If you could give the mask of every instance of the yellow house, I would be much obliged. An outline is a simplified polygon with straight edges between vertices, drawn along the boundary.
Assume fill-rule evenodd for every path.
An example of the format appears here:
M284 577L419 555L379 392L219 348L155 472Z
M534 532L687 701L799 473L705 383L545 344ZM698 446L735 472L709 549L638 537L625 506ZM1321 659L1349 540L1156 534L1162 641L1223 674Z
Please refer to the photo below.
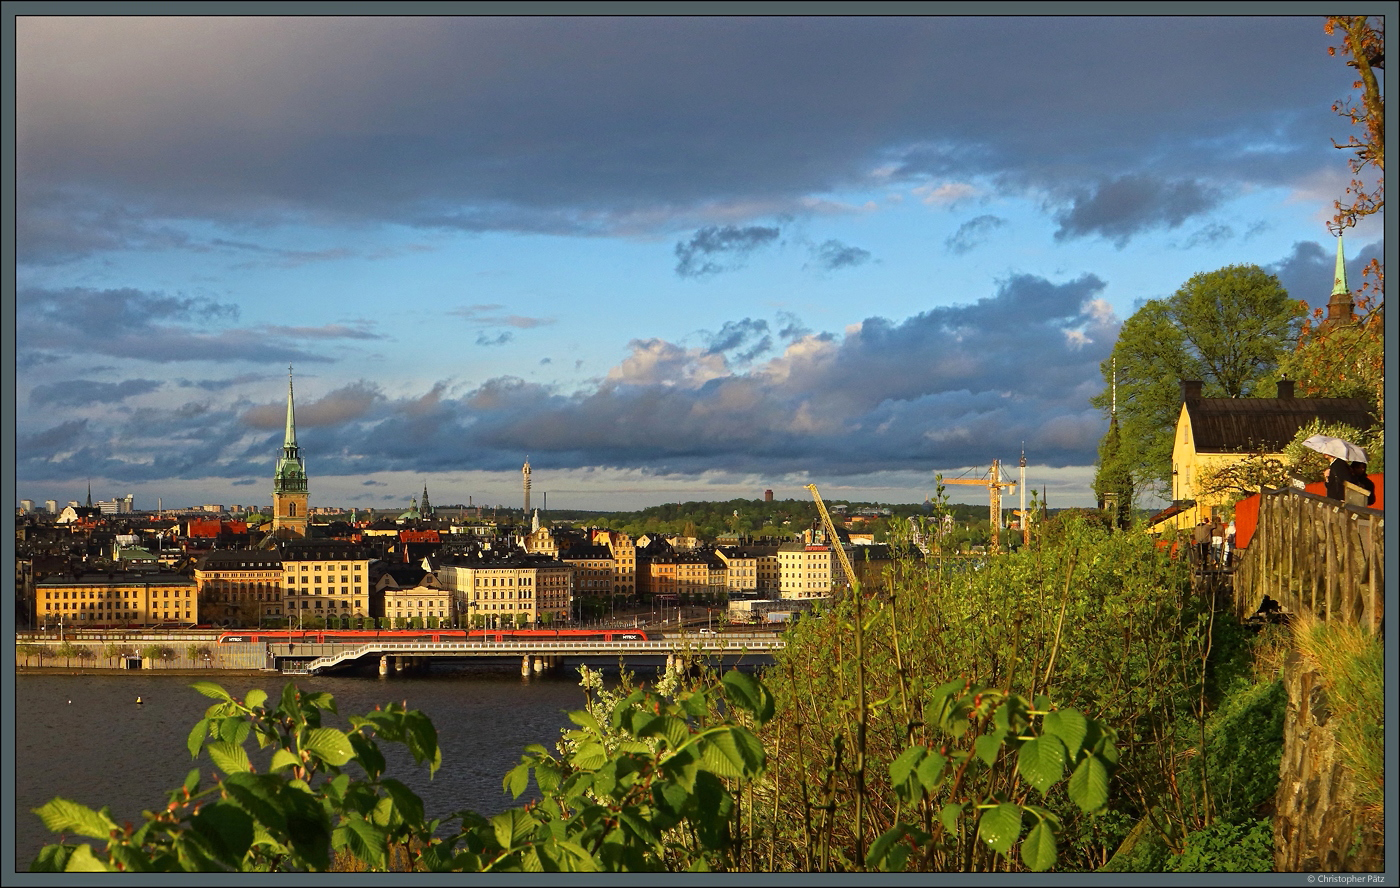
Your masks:
M1228 494L1202 492L1201 478L1256 455L1283 460L1283 450L1304 426L1315 420L1346 424L1363 430L1374 422L1364 400L1352 398L1295 398L1293 381L1279 380L1277 398L1203 398L1201 381L1182 381L1182 407L1177 421L1172 460L1173 507L1152 529L1157 532L1170 527L1189 530L1203 518L1215 518L1228 503Z

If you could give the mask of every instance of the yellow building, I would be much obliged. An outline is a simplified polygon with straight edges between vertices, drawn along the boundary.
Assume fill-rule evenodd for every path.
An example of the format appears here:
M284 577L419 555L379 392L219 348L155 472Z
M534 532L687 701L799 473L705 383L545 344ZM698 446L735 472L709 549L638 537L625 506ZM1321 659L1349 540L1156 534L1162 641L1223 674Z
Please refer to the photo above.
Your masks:
M573 592L574 572L569 565L543 555L476 553L435 558L434 572L442 585L455 596L459 615L465 616L468 625L492 628L526 627L569 619Z
M800 599L826 597L831 595L834 554L830 546L822 544L806 544L802 542L791 542L780 546L777 553L780 568L779 589L781 598L796 598Z
M329 628L347 627L351 618L364 618L380 615L372 610L368 575L370 560L368 553L351 543L339 540L294 540L283 543L280 549L282 565L282 584L285 616L291 625L305 625L306 620L336 621Z
M259 550L213 550L202 556L196 564L194 577L205 622L237 627L259 627L265 618L281 618L283 566L278 553Z
M47 578L36 583L36 616L41 626L87 628L117 627L192 626L200 621L196 581L180 575L156 573L114 573L110 574L63 575Z
M289 386L283 451L274 477L273 504L273 536L280 538L306 538L309 521L308 506L308 483L304 463L297 444L295 429L292 383L289 367Z
M1212 493L1202 489L1202 479L1224 468L1257 456L1283 461L1283 450L1306 425L1316 420L1332 423L1343 423L1359 429L1369 428L1373 421L1364 400L1352 398L1295 398L1293 381L1280 380L1277 398L1203 398L1201 381L1182 381L1182 404L1176 427L1172 461L1173 501L1179 508L1153 528L1159 531L1168 527L1188 530L1204 518L1216 518L1229 502L1229 492Z

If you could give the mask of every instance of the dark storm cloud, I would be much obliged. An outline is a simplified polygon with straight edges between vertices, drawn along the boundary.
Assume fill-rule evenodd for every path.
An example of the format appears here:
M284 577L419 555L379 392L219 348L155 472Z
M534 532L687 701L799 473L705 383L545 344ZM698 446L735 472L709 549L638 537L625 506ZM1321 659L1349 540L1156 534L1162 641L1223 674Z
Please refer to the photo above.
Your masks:
M376 339L382 338L361 326L330 324L320 327L265 326L242 328L225 326L239 318L237 306L202 297L182 297L127 288L103 289L74 287L61 289L26 288L17 292L16 329L21 355L38 351L88 356L95 355L165 363L179 361L324 362L333 358L304 349L297 341L311 340Z
M708 226L697 231L689 241L676 243L675 251L678 260L675 270L677 275L684 278L692 278L715 274L738 267L747 256L756 249L774 242L780 233L778 228L757 226Z
M1059 241L1094 235L1104 238L1122 249L1136 233L1157 228L1176 228L1192 217L1213 209L1224 196L1222 189L1195 179L1167 180L1147 174L1131 174L1100 182L1075 191L1064 208L1055 213L1058 226L1054 236Z
M760 319L745 318L739 321L727 321L717 334L705 334L708 344L704 353L710 355L730 353L740 362L750 362L771 349L772 341L768 333L769 327L767 321Z
M945 247L948 252L960 255L968 252L985 240L989 233L1008 224L1005 219L991 214L985 214L973 218L959 226L956 232L945 240Z
M1038 463L1056 466L1091 464L1103 429L1103 417L1086 403L1102 387L1098 366L1110 351L1119 324L1102 300L1105 284L1091 274L1059 283L1028 274L999 281L994 294L973 303L938 307L900 321L871 316L842 335L804 333L789 339L784 352L738 372L720 358L751 349L767 335L768 322L751 318L729 322L702 349L637 339L621 369L591 389L568 393L517 378L495 377L455 396L446 382L419 396L393 398L363 380L297 403L298 440L310 466L325 476L380 471L517 470L523 452L559 468L616 467L692 475L713 471L849 475L882 470L978 465L1019 452L1022 442ZM126 480L198 477L264 477L281 445L285 401L253 406L192 402L175 409L137 409L119 425L89 425L98 419L72 421L21 436L20 474L24 479L87 475ZM116 459L112 454L129 450L145 457Z
M1291 183L1334 162L1327 138L1339 129L1329 105L1348 85L1316 18L1008 17L166 17L34 17L17 19L18 246L21 262L34 263L106 249L211 248L179 230L186 220L234 221L241 228L310 220L376 221L470 229L589 233L665 231L704 220L708 208L762 204L774 211L803 212L805 197L866 185L877 166L915 184L928 177L991 177L1032 194L1056 193L1064 238L1093 234L1116 241L1201 211L1217 188L1199 173L1260 185ZM1145 192L1109 187L1150 173L1163 181ZM999 64L987 65L987 46L995 46ZM1145 208L1118 205L1138 194Z
M837 240L832 239L826 241L812 250L813 256L820 268L829 271L847 267L854 267L863 264L872 258L872 254L864 249L844 244Z
M30 390L29 402L32 407L75 407L93 404L116 404L128 398L158 390L163 384L158 380L132 379L116 383L107 383L80 379L39 385Z

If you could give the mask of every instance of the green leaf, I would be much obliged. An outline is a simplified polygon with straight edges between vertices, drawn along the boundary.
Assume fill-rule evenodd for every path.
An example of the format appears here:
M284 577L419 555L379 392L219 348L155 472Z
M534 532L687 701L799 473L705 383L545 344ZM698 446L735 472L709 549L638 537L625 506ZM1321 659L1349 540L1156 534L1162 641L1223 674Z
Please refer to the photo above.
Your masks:
M1057 861L1057 851L1055 835L1047 822L1041 821L1032 828L1020 846L1021 861L1033 872L1042 872L1052 868Z
M187 793L192 794L196 793L198 789L200 777L200 772L198 768L194 768L188 772L182 786L183 790Z
M199 721L194 725L187 738L187 746L192 758L196 758L200 752L208 729L209 721L207 718Z
M865 862L866 870L883 871L891 871L887 859L897 842L906 835L909 830L909 825L899 823L878 837L871 847Z
M1085 757L1070 778L1067 788L1070 798L1083 812L1092 812L1104 806L1108 798L1108 773L1103 763L1096 756L1090 755Z
M392 778L384 778L381 782L381 786L387 794L393 801L397 815L403 822L415 827L422 825L424 821L425 811L421 798L400 781Z
M342 827L336 830L336 834L342 844L347 847L357 859L376 869L382 867L387 859L388 852L386 832L360 817L352 817L345 820Z
M222 740L209 743L206 747L211 760L226 774L232 774L250 771L250 764L246 750L241 746Z
M203 841L210 854L219 862L234 870L240 869L242 860L252 843L254 836L253 821L247 812L234 804L221 801L203 805L190 819L191 828Z
M576 749L572 757L572 762L577 769L594 770L607 761L607 752L603 745L597 742L590 742L581 745Z
M1073 759L1078 753L1088 732L1087 721L1081 713L1073 709L1050 711L1043 719L1043 733L1058 737L1067 750L1069 758Z
M1049 792L1050 788L1063 777L1065 765L1065 748L1056 736L1048 735L1024 741L1018 752L1018 770L1022 776L1043 795Z
M925 756L928 751L924 746L912 746L905 750L889 767L890 778L893 785L898 786L906 782Z
M344 732L334 728L317 728L310 731L303 745L304 749L327 763L337 767L343 766L353 758L354 752L347 736Z
M264 705L268 697L267 693L260 689L250 689L245 696L244 705L250 709L256 709Z
M756 774L763 768L764 752L761 744L749 731L737 726L729 725L713 732L707 732L704 753L704 761L716 773L728 777L748 777Z
M222 700L226 702L234 702L230 694L217 683L206 681L196 681L190 686L195 690L201 694L208 697Z
M371 778L376 778L382 775L386 767L386 761L376 742L371 738L357 730L349 733L348 738L354 752L354 757L359 764Z
M512 849L528 840L533 833L536 823L526 811L514 807L490 819L490 823L497 841L503 849Z
M33 811L41 820L49 831L107 840L113 831L118 828L116 823L103 813L63 798L56 798Z
M730 670L722 677L722 684L729 702L749 713L758 725L763 725L773 717L776 707L774 697L762 683L751 675L735 670Z
M583 710L574 710L567 713L569 719L575 724L597 736L601 736L603 733L599 724L594 716L588 712Z
M991 808L983 810L979 823L978 834L987 845L997 852L1005 854L1019 836L1022 818L1022 810L1020 806L1012 803L1003 803Z
M989 767L993 765L1001 748L1004 736L1002 731L998 730L991 733L979 736L975 742L974 747L976 755Z
M692 735L685 720L671 716L664 716L664 736L670 749L678 749L686 744Z
M507 772L502 781L503 789L514 798L518 798L528 789L531 766L530 760L526 759Z
M73 846L57 845L47 845L42 848L29 867L29 872L62 872L73 851Z
M954 836L958 835L958 821L962 814L964 809L964 804L950 802L942 806L939 816L941 822L948 833Z
M935 751L930 750L928 755L919 762L917 773L920 782L926 792L932 794L942 783L947 760L943 755Z
M223 788L238 804L255 819L255 828L265 828L279 835L285 835L287 823L280 796L284 784L277 775L245 772L231 775L223 781Z
M94 854L91 847L85 843L77 845L72 854L67 860L64 867L64 872L108 872L114 870L111 865Z
M270 768L273 772L284 768L297 766L301 764L300 759L293 753L283 748L279 748L273 752L270 764Z

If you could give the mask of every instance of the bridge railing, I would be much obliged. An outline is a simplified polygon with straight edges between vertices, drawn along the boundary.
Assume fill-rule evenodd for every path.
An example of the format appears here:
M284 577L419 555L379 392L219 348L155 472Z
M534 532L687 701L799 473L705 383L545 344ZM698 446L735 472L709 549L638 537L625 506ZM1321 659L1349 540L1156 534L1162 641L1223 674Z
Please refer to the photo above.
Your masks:
M1311 612L1324 621L1345 621L1379 631L1384 611L1384 513L1375 509L1345 505L1335 500L1291 488L1262 491L1257 529L1235 570L1234 594L1236 614L1242 618L1256 612L1266 595L1290 612Z

